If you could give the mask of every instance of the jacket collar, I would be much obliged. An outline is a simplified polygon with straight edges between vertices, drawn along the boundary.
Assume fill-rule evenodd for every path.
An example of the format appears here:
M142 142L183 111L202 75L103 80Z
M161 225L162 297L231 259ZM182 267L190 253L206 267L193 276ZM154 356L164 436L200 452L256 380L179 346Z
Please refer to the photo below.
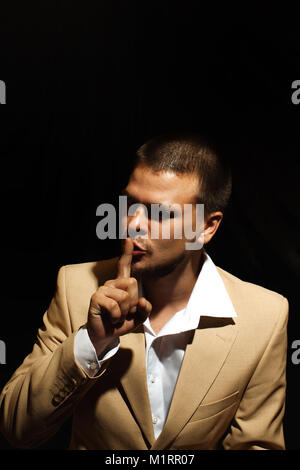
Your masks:
M204 251L203 253L204 257L203 263L199 274L185 309L177 312L162 329L157 336L161 336L167 334L174 334L190 330L197 328L201 317L205 316L225 318L235 318L237 315L229 295L226 289L221 276L217 268L208 254ZM153 333L149 318L144 321L144 328ZM143 287L141 282L139 282L139 297L143 297Z

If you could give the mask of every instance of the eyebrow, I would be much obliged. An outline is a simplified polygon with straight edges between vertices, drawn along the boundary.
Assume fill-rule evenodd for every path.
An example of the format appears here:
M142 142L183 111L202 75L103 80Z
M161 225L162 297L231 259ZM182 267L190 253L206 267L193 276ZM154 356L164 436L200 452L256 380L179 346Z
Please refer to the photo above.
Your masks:
M126 189L124 189L121 191L121 195L125 195L126 196L136 203L145 205L148 209L151 205L152 204L156 204L160 206L163 210L171 210L175 211L177 208L172 206L172 204L168 205L165 205L167 204L156 202L158 203L142 202L138 201L135 197L130 194Z

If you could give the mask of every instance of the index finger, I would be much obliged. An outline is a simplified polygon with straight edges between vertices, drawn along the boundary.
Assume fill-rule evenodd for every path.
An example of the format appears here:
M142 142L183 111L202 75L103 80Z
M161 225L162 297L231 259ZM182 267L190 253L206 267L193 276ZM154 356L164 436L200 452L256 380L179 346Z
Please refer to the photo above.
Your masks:
M127 238L124 243L123 252L123 253L120 258L118 264L118 273L117 277L120 278L120 277L125 278L129 278L131 274L131 267L133 248L134 247L133 242L130 238Z

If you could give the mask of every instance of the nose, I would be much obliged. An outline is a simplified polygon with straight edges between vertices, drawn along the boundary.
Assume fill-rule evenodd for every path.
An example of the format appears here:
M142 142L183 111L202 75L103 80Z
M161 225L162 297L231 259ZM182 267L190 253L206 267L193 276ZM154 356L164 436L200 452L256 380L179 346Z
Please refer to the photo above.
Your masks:
M131 238L141 237L145 237L148 232L148 218L146 213L147 209L141 205L135 204L129 208L128 215L128 233Z

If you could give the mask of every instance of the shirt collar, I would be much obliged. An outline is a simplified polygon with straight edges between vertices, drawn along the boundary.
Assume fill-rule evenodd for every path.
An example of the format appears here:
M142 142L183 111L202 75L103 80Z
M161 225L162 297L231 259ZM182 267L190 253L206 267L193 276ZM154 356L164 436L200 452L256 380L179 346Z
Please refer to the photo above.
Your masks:
M204 259L200 273L195 284L188 302L186 308L177 312L168 322L159 334L173 334L194 329L198 326L201 316L224 317L228 318L237 317L235 310L219 273L215 265L209 255L203 250ZM153 331L148 317L143 324L148 330ZM141 282L139 282L139 297L143 296L143 288Z

